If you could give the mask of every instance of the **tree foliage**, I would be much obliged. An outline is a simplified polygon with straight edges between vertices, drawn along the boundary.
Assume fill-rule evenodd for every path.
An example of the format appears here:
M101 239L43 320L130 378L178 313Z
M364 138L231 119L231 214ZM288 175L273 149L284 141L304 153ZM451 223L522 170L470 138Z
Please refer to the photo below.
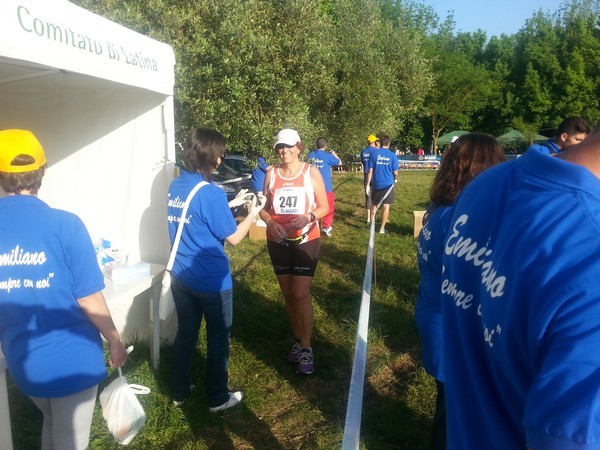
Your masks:
M391 134L396 134L408 116L418 109L430 84L427 62L420 51L421 42L413 33L401 3L390 2L385 6L377 0L245 0L204 0L195 2L179 0L130 0L126 2L111 0L78 0L80 5L147 35L169 43L174 49L177 58L175 95L177 136L181 141L190 128L199 125L214 127L227 135L230 148L255 155L269 151L274 134L282 127L295 127L310 146L319 135L327 136L332 145L342 149L342 156L351 157L369 134L383 130Z
M228 137L230 148L252 155L269 152L274 134L282 127L296 127L310 148L317 136L324 135L346 160L354 157L363 145L367 134L385 132L404 145L427 145L449 129L464 128L498 135L515 126L521 131L553 129L565 116L579 115L595 123L600 115L600 0L566 0L555 13L536 11L516 34L487 37L486 32L456 33L451 12L441 23L434 11L417 0L152 0L74 0L79 5L174 47L177 61L175 95L177 138L182 141L189 129L200 124L218 129Z

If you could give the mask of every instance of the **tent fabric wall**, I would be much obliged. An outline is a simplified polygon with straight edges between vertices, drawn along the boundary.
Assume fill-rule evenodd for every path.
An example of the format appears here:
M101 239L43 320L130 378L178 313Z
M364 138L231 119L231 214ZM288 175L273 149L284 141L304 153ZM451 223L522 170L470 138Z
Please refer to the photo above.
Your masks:
M173 97L175 59L171 47L111 22L64 0L0 0L0 129L19 128L33 130L47 152L48 168L38 196L51 206L71 211L81 217L94 240L104 238L127 253L132 264L140 260L152 263L154 268L167 263L170 249L165 215L168 185L175 175L175 155ZM146 338L150 333L150 291L146 288L148 279L119 286L106 283L107 303L123 339ZM168 340L175 330L171 327L161 335Z

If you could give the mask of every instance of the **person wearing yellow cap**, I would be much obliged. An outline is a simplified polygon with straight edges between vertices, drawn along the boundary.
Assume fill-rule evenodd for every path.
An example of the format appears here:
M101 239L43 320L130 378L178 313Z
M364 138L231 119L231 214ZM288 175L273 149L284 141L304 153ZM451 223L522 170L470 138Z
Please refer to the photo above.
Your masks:
M363 179L364 184L365 200L365 206L367 213L367 224L370 224L371 220L371 208L372 204L370 195L366 194L367 188L368 169L368 165L370 158L371 154L380 147L379 138L375 135L372 134L367 137L367 146L361 151L360 156L361 161L363 169L364 178Z
M89 437L98 385L107 375L101 334L107 339L111 366L118 367L125 363L127 356L102 294L104 279L99 267L91 239L82 221L72 213L51 208L37 197L47 165L45 153L39 141L31 131L17 129L0 130L0 186L6 195L0 198L0 322L0 341L12 379L19 389L31 398L44 415L41 447L59 449L86 449L89 445Z

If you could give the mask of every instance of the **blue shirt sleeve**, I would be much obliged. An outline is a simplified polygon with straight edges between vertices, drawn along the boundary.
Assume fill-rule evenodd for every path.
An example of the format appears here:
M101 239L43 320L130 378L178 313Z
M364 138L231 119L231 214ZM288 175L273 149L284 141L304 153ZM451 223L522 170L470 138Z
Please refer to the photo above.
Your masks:
M337 166L341 164L341 160L330 153L326 153L327 157L327 162L332 166Z

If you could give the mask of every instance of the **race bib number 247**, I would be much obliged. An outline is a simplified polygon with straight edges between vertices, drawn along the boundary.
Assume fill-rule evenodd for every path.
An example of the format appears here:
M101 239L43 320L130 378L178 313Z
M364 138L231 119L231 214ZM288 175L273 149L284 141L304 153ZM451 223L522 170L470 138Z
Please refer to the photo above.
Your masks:
M290 215L304 214L306 211L306 195L303 187L284 187L276 190L274 194L273 203L274 209L276 214L283 215L291 214Z

